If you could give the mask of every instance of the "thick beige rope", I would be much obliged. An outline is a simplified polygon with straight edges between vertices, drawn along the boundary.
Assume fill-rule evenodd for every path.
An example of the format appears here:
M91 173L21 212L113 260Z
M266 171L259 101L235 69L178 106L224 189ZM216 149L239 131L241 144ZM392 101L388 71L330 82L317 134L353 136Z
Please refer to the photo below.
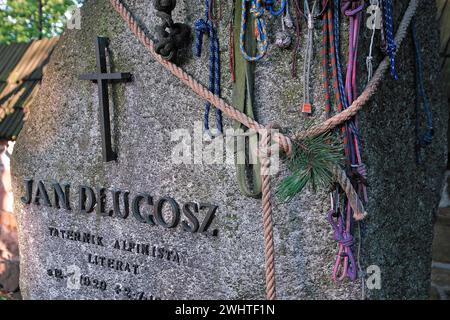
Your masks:
M212 104L230 118L241 123L250 129L253 129L261 134L265 127L242 113L219 97L211 92L182 69L169 61L165 60L155 52L153 42L144 32L128 9L124 7L120 0L110 0L111 4L126 22L131 30L144 45L157 61L189 87L198 95ZM343 123L355 115L365 104L376 91L389 65L388 57L385 57L378 67L373 77L361 95L354 101L350 107L322 123L307 130L296 133L292 138L296 140L319 135L330 130ZM410 23L419 3L419 0L411 0L399 26L395 39L398 47L399 47L406 35ZM292 152L292 144L289 138L280 133L274 135L273 139L279 143L281 149L288 155Z
M334 166L332 169L336 180L342 188L346 194L351 207L353 210L353 216L356 221L363 220L367 216L367 212L366 212L362 203L359 197L350 180L344 170L343 170L338 166Z
M211 92L205 87L193 78L181 68L163 58L155 52L153 42L144 32L130 12L121 2L120 0L109 0L114 8L126 22L130 29L158 62L189 87L198 95L211 103L219 109L231 119L238 121L250 129L254 130L260 134L263 134L266 128L257 122L227 103L221 98ZM272 139L278 143L283 151L288 155L290 155L292 151L292 143L290 139L281 133L277 132L273 134ZM357 208L352 209L357 210Z
M261 134L267 128L257 122L227 103L221 98L210 91L181 68L171 62L164 59L155 52L153 41L147 36L129 10L122 4L120 0L109 0L114 8L125 21L131 30L154 58L169 71L189 87L195 93L212 104L223 112L227 116L233 120L238 121L248 128L252 129ZM280 148L287 154L290 155L292 145L290 139L282 134L275 134L274 139L280 144Z
M296 133L293 137L294 140L300 140L309 137L317 136L330 130L342 124L357 114L360 109L364 106L376 91L384 75L390 64L388 55L386 56L379 65L374 75L360 96L346 109L320 124L313 126L308 130ZM407 33L411 20L415 14L419 3L419 0L411 0L399 26L395 39L398 48L399 48Z
M131 30L157 61L189 87L198 95L212 104L230 118L261 134L265 143L270 144L271 138L279 144L281 149L289 156L292 151L292 140L280 133L276 133L271 137L270 130L242 113L209 90L193 78L181 68L163 58L155 52L153 42L144 32L128 9L124 7L120 0L110 0L112 5L125 21ZM267 153L262 156L261 165L263 182L262 193L264 236L266 267L266 291L267 299L271 300L275 299L275 278L272 209L270 199L270 181L269 176L270 160ZM355 115L367 102L377 89L389 65L388 57L385 58L378 67L373 77L361 95L354 101L350 107L322 123L294 135L292 139L297 140L320 135L340 125ZM342 169L335 167L333 171L338 181L343 188L355 213L355 219L360 220L367 214L356 192ZM396 36L396 42L399 47L405 37L410 23L419 3L419 0L411 0L398 29Z
M271 128L269 127L263 135L262 137L260 149L261 167L262 191L263 224L264 238L265 266L266 288L266 294L267 300L276 300L275 275L275 271L273 231L272 211L270 185L270 172L271 142Z

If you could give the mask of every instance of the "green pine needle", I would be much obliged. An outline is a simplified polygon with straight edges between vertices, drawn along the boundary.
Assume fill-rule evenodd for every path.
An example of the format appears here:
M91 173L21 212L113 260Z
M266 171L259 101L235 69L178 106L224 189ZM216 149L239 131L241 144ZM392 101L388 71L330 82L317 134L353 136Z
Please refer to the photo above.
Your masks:
M288 160L288 166L292 174L281 181L277 188L276 193L279 199L284 202L292 200L298 194L308 185L314 191L321 187L329 187L333 182L333 178L332 167L340 163L343 158L343 151L342 146L331 133L326 133L319 136L311 138L307 138L299 143L294 145L292 155Z

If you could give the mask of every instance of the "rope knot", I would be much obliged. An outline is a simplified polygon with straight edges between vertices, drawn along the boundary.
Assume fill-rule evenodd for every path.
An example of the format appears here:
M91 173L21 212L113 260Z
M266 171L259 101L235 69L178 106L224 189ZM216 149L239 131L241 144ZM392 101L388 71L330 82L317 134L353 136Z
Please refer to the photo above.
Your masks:
M209 34L211 30L211 25L209 21L203 19L199 19L197 20L196 20L194 25L196 34L196 48L195 55L198 57L202 56L201 55L203 40L203 35L205 34Z
M385 33L387 45L386 51L389 56L392 77L396 80L398 80L398 75L396 69L395 63L396 41L394 36L393 25L393 0L383 0L382 2L384 19Z
M346 0L342 2L341 7L341 12L345 14L345 15L349 17L354 16L360 13L364 8L364 1L356 0ZM358 7L349 9L352 5L353 3L357 3L358 1L360 4Z
M201 34L208 32L210 28L209 21L207 21L203 19L197 19L195 23L195 30Z
M264 13L264 9L258 6L259 5L252 4L250 11L256 19L260 19L263 15Z
M263 58L267 51L268 46L267 37L263 15L264 13L264 9L261 5L261 0L242 0L242 9L241 20L240 33L239 46L242 54L244 58L248 61L257 61ZM247 2L251 2L250 13L254 16L255 28L254 32L256 37L258 53L254 56L248 55L245 48L245 35L246 31L247 19L248 10L246 6Z
M284 49L289 47L292 41L292 40L288 32L284 31L281 31L276 33L276 39L275 44L280 48Z
M205 0L205 19L200 18L195 21L196 45L195 55L200 58L201 54L204 33L209 36L209 47L210 51L209 56L210 64L209 69L210 73L209 80L210 81L209 88L210 91L219 96L221 89L221 83L219 41L216 29L212 20L209 18L211 13L210 11L212 2ZM211 139L222 134L223 133L222 120L222 111L216 108L215 111L215 117L217 133L213 135L210 129L209 122L209 115L211 106L211 102L206 102L205 105L203 120L204 126L204 133Z
M352 165L351 164L351 168L352 170L351 175L354 181L359 184L359 183L366 184L367 178L367 167L364 165L366 164L360 163L362 164Z
M354 239L352 235L346 232L344 232L343 235L339 241L338 239L339 244L343 246L345 248L350 248L354 243Z

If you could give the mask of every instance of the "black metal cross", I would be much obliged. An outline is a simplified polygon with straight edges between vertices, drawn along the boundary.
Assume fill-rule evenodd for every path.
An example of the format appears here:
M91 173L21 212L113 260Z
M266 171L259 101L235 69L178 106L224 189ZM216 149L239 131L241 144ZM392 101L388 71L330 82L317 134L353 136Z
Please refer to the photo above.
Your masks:
M117 155L112 149L109 104L108 82L125 81L131 81L131 73L108 73L106 59L106 52L108 45L108 38L102 37L97 37L96 46L96 61L98 73L91 73L80 75L80 80L90 80L97 83L98 87L98 94L100 110L100 120L102 139L102 150L103 160L106 162L116 160Z

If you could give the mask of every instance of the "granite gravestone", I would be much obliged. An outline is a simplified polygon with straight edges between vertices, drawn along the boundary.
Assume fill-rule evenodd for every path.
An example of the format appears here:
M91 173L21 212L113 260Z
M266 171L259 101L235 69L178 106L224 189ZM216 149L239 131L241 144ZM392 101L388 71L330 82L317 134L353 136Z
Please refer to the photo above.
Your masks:
M194 123L202 118L203 101L155 62L106 0L92 1L86 0L81 11L81 30L67 30L62 36L48 65L39 95L15 147L13 162L15 209L18 218L21 262L21 291L25 299L265 299L263 238L260 200L243 197L239 192L234 164L205 164L192 156L190 163L172 163L172 152L180 142L170 137L176 129L185 129L192 135L191 143L198 142L202 136L195 135ZM369 215L362 240L361 265L363 270L372 265L378 266L383 274L381 288L366 291L369 298L424 298L428 295L433 213L437 205L446 155L445 144L447 112L440 87L431 84L437 80L437 26L431 27L434 7L422 5L419 9L418 26L425 51L426 85L434 107L435 140L427 150L425 166L416 166L414 156L414 62L411 42L407 39L398 52L400 81L396 82L387 77L376 96L363 111L360 119L365 145L364 157L369 170ZM330 275L336 251L331 229L324 217L330 206L326 189L314 194L307 191L290 204L277 204L274 210L277 294L279 299L355 299L360 297L361 281L334 283ZM302 81L290 78L290 53L271 46L267 56L256 68L256 114L262 124L275 120L284 128L295 131L303 127L305 120L297 111L301 101ZM115 161L103 162L98 86L78 77L96 70L95 46L96 34L109 38L111 71L125 71L133 74L132 82L111 84L109 94L112 145L117 156ZM148 1L124 1L151 35L159 21ZM323 97L319 54L315 54L311 77L316 121L322 121ZM204 83L208 82L207 55L198 60L187 51L180 61L184 69ZM174 19L192 25L203 13L203 8L194 0L178 1ZM231 100L231 81L228 71L223 67L224 99ZM400 19L408 1L396 1L396 22ZM227 64L226 32L221 32L223 66ZM269 21L270 43L279 25L276 21ZM367 46L370 34L363 31L361 53ZM366 76L364 68L359 69L361 88ZM287 174L283 166L274 183ZM224 31L228 20L224 18L219 28ZM230 8L224 5L223 16L229 15ZM320 27L315 33L318 47ZM384 55L376 52L377 62ZM224 127L232 127L227 119Z

